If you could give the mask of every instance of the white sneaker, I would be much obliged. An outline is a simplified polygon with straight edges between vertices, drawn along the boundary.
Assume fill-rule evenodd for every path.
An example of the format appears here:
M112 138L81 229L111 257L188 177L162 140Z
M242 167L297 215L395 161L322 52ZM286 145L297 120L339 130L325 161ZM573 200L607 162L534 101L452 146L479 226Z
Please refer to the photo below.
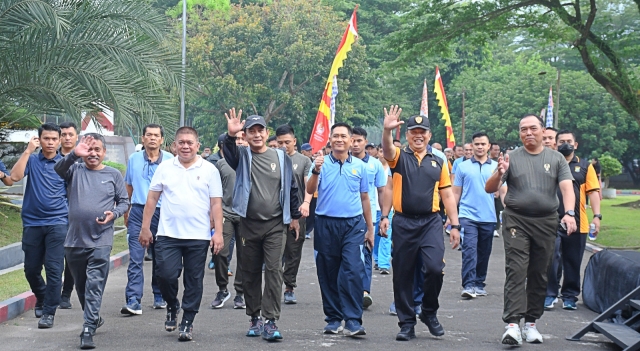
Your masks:
M507 345L518 346L522 345L522 339L519 324L511 323L506 326L506 332L502 335L501 343Z
M531 343L542 343L543 341L543 337L538 331L536 327L535 323L525 323L523 328L522 333L525 338L526 342Z
M498 231L496 230L494 230L493 236L496 237L500 237L500 235Z

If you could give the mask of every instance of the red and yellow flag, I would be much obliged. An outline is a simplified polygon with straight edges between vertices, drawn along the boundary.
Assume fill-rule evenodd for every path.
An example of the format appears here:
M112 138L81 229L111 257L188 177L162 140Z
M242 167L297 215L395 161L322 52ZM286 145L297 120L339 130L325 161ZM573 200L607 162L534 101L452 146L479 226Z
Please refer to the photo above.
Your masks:
M442 81L438 67L436 67L435 89L434 90L442 115L442 119L445 120L446 135L447 141L447 147L452 149L455 145L455 139L449 114L448 105Z
M331 112L330 108L333 82L334 78L338 74L338 70L342 67L347 55L356 39L358 37L356 16L357 6L356 6L337 50L322 97L312 132L309 142L313 149L314 154L325 146L329 139Z

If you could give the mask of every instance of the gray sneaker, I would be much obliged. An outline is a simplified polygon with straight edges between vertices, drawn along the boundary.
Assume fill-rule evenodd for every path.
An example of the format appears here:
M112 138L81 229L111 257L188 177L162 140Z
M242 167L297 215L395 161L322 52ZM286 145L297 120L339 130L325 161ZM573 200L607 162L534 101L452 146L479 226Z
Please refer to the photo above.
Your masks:
M462 291L461 296L461 297L466 298L474 298L477 296L474 288L472 287L468 288L466 288Z
M246 309L246 305L242 295L236 295L236 297L234 299L234 309Z
M292 291L294 290L286 290L284 293L284 303L287 304L296 304L297 302L295 295L296 294Z
M487 292L484 288L476 287L474 289L476 296L487 296Z
M230 299L230 293L226 290L224 291L220 291L216 294L216 298L212 301L211 306L211 308L216 309L222 308L223 307L225 302Z

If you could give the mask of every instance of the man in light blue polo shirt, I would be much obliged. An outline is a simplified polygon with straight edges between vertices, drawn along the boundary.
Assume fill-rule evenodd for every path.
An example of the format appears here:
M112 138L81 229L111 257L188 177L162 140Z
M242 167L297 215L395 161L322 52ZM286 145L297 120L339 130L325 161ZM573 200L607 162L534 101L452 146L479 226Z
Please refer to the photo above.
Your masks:
M160 149L163 143L164 131L162 126L155 124L148 124L143 128L142 143L144 147L142 151L136 152L129 157L125 179L125 184L131 203L130 210L124 214L125 225L128 230L128 241L130 257L127 273L128 279L125 292L126 304L121 308L121 313L127 315L138 315L142 314L141 300L143 295L144 279L143 267L145 250L139 242L139 236L141 228L144 208L147 198L151 181L159 164L165 160L172 159L173 155ZM156 276L156 260L153 254L155 238L158 228L160 212L160 200L156 207L151 223L151 231L154 238L153 242L149 245L149 249L152 254L152 277L151 281L154 297L153 308L158 309L166 308L166 303L162 296Z
M461 163L465 161L470 159L473 155L474 153L474 149L472 143L466 143L463 147L464 153L463 157L460 157L455 160L452 166L451 173L451 179L452 183L454 183L457 170L460 164Z
M486 132L477 132L472 135L473 157L459 164L454 182L453 191L459 206L459 216L464 236L462 243L462 297L471 298L478 296L486 296L485 283L489 259L492 250L493 234L495 227L495 211L493 195L486 193L484 189L486 182L497 168L497 162L491 160L488 156L490 142Z
M345 321L343 335L348 336L366 335L362 322L363 302L362 298L364 266L361 255L363 243L372 249L374 231L371 214L371 206L368 194L369 189L367 172L365 163L349 154L353 129L346 123L337 123L332 126L330 134L331 155L316 157L307 182L307 193L312 194L318 190L314 242L314 247L317 252L316 264L324 311L327 324L323 332L327 334L336 334L343 330L342 321Z
M370 155L366 150L371 148L371 144L367 144L367 131L360 127L354 127L353 132L351 150L351 155L362 160L366 165L368 180L368 191L370 202L372 218L374 222L374 233L377 234L380 217L381 200L383 196L383 192L387 182L387 176L382 164L377 158ZM363 306L365 309L372 305L373 301L371 294L372 263L372 259L377 262L378 250L380 235L375 235L373 250L370 250L366 245L362 244L362 256L365 267L365 273L363 276L363 287L364 291Z

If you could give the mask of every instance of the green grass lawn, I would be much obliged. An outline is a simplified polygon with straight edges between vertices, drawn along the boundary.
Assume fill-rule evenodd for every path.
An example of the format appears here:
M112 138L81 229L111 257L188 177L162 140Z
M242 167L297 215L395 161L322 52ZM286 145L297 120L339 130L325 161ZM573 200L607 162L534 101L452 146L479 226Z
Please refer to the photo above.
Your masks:
M0 205L0 247L21 241L22 229L22 224L20 212L20 209L4 205ZM4 202L6 198L0 198L0 202Z
M631 207L616 207L612 206L636 201L640 201L640 196L619 196L615 199L603 199L601 205L601 210L603 217L601 224L601 231L594 243L601 246L622 248L627 247L640 248L640 207L633 208ZM592 219L592 209L587 209L588 217Z
M24 271L21 269L0 276L0 302L30 290L30 288L24 276ZM128 249L127 238L126 232L122 232L114 237L114 241L111 253L111 255L114 255ZM43 277L45 277L44 270L43 271Z

